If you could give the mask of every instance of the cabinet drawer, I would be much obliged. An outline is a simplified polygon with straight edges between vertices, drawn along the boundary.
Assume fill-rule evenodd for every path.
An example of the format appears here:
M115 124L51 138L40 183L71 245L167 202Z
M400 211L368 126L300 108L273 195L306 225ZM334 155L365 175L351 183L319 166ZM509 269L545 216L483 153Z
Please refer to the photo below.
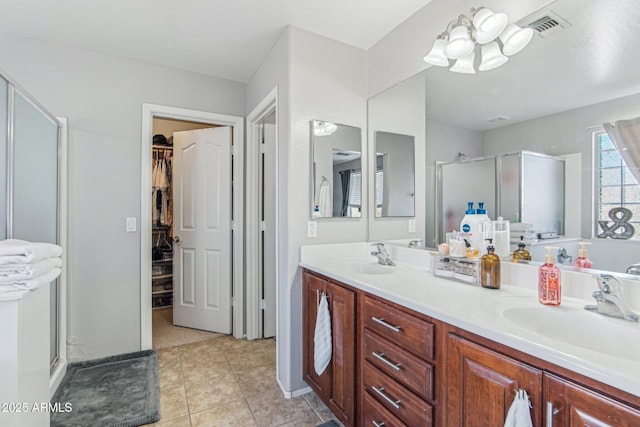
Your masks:
M367 393L364 393L363 406L363 416L361 425L368 427L402 427L407 426Z
M403 348L412 352L421 357L425 357L432 360L434 359L434 325L424 320L418 318L410 314L385 304L367 296L364 296L364 322L365 326Z
M374 365L395 379L402 383L424 399L433 400L433 366L390 342L365 329L364 334L364 357Z
M430 426L432 422L432 407L407 389L369 363L365 361L363 384L366 391L390 412L408 425L413 426Z

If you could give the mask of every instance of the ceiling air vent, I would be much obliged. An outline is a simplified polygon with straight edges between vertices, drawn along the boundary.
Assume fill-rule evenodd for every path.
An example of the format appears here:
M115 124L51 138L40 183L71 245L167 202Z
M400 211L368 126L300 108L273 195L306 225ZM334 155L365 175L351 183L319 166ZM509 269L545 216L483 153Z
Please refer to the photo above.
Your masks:
M501 122L510 120L510 118L509 117L500 115L501 116L490 117L492 118L485 119L486 122L491 123L499 123Z
M557 14L549 9L535 12L519 21L519 25L522 27L528 27L535 31L540 37L547 37L560 31L570 26L568 22Z

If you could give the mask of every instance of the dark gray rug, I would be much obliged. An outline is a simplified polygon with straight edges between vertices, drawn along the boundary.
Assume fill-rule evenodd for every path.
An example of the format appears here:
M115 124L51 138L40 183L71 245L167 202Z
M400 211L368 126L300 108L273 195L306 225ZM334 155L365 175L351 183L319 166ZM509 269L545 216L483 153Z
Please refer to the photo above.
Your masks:
M53 398L52 403L58 403L61 408L69 407L69 411L53 412L51 416L51 427L84 427L88 426L103 427L131 427L154 422L159 419L159 392L157 354L154 349L140 352L114 356L95 360L70 364L67 372Z
M315 427L339 427L339 426L335 421L331 420L328 421L323 423Z

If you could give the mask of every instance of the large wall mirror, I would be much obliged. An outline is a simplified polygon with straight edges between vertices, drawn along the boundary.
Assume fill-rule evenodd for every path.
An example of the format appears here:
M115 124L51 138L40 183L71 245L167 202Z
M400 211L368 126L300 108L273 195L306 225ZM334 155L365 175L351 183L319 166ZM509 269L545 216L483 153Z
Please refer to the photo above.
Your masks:
M640 263L640 227L635 224L636 236L630 240L598 238L600 220L611 221L607 216L610 206L623 204L633 212L632 222L640 220L640 199L640 189L636 177L620 168L622 156L614 151L602 127L603 123L640 117L640 61L637 56L621 53L636 51L640 40L640 20L634 18L637 5L631 0L619 1L613 6L605 0L585 2L577 0L558 0L537 11L531 2L492 2L494 10L509 8L510 23L543 12L559 17L565 25L545 37L535 35L529 45L499 68L470 75L452 72L443 67L430 67L407 81L424 80L424 89L419 95L424 106L425 140L416 139L416 150L424 143L425 161L416 170L416 176L423 172L424 181L417 180L416 193L423 191L426 199L424 215L415 218L424 224L421 236L428 248L440 244L436 224L445 213L436 210L436 165L500 154L527 151L565 160L564 231L566 238L590 239L589 256L595 269L623 273L631 264ZM416 92L405 92L402 82L368 101L376 110L401 111L409 115L416 102ZM463 13L469 10L468 1L433 0L447 10L455 6ZM535 209L544 210L547 189L533 182L540 196ZM603 10L616 23L601 31ZM371 222L370 238L374 240L384 224ZM370 126L380 130L379 117L369 114ZM577 257L577 244L567 248L570 256ZM402 233L383 236L388 240L404 237ZM437 27L446 26L447 22L428 22ZM464 215L466 204L460 204L460 216ZM399 123L407 118L396 114ZM546 244L556 245L558 241L550 240ZM386 127L392 115L386 115ZM493 220L496 212L487 212Z
M375 136L375 193L375 209L376 217L413 217L415 213L415 145L413 136L380 131L376 131Z
M331 218L335 217L350 218L360 218L362 214L362 145L361 128L317 120L312 120L311 125L312 165L311 218Z

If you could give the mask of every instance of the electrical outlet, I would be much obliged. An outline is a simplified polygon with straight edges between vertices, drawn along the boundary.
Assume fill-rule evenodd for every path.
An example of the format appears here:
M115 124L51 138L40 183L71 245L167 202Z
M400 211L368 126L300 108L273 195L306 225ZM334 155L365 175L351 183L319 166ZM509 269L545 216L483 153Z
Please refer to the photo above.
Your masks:
M415 232L416 230L416 225L415 218L410 218L408 221L408 232L411 233Z
M316 238L317 236L317 221L308 221L307 224L307 237L310 238Z
M137 228L137 222L136 217L127 217L126 220L126 232L136 232Z

